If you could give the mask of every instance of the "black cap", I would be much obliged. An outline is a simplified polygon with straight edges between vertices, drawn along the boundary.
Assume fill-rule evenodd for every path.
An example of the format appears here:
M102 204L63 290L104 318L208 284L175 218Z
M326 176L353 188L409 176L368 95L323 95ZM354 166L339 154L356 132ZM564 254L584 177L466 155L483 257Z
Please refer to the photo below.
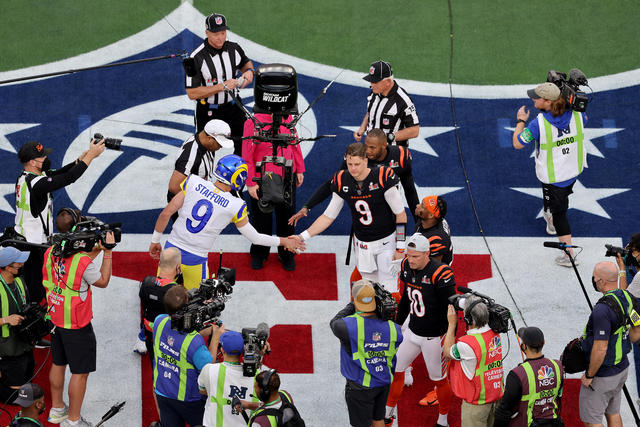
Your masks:
M21 163L25 163L33 159L50 155L53 150L52 148L44 148L39 142L35 141L31 141L24 144L20 149L18 153L18 158Z
M13 403L22 407L26 408L30 406L37 400L43 397L44 393L41 387L36 384L31 383L27 383L19 388L18 396Z
M206 29L211 32L217 32L229 29L227 25L226 17L224 15L220 14L213 13L206 18Z
M380 60L372 63L369 70L369 74L362 78L369 82L376 83L384 79L392 76L392 70L391 65L387 62Z
M529 347L541 348L544 344L544 337L543 333L539 328L535 327L523 327L518 330L518 335L521 339L523 343Z

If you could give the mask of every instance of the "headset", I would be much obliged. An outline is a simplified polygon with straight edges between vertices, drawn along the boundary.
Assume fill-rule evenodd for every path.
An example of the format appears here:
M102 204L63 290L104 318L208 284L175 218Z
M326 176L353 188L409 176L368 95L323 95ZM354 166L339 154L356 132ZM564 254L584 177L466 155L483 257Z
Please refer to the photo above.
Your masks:
M471 325L473 323L473 319L471 313L474 307L479 304L485 302L481 299L478 299L470 304L469 306L464 309L463 314L463 318L467 325Z
M60 209L57 214L58 217L62 212L69 214L72 218L73 222L69 231L72 231L76 224L77 225L82 219L75 210L67 207Z
M260 387L260 391L258 397L261 401L267 403L270 397L271 393L269 386L269 382L272 375L276 373L276 369L270 369L264 376L261 382Z

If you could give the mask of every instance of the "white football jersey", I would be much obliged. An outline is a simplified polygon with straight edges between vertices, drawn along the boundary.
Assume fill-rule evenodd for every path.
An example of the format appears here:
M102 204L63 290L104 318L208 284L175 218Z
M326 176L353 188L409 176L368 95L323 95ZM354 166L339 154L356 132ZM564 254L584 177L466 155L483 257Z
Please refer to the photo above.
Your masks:
M178 210L178 218L174 224L168 240L172 244L184 250L206 258L216 238L229 223L237 223L248 216L246 203L241 199L216 187L212 182L203 179L195 175L189 175L180 185L185 197L182 207Z

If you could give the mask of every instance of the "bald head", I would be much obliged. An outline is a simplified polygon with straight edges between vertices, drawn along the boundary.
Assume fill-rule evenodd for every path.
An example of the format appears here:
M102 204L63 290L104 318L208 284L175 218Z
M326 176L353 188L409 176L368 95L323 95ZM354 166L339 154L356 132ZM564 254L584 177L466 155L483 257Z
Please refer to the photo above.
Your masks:
M159 270L161 273L165 272L171 274L175 272L177 268L181 263L181 254L180 250L174 247L170 247L165 249L161 252L159 264Z
M603 261L596 264L594 268L593 275L594 279L599 286L600 290L605 292L609 290L617 288L618 276L618 270L617 265L610 261Z

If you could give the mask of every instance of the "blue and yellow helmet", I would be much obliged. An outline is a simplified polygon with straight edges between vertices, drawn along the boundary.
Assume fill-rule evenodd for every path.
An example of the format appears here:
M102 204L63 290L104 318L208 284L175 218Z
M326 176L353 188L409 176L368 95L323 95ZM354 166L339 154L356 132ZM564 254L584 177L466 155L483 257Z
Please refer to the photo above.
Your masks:
M218 180L226 184L230 185L233 190L239 191L243 188L248 177L248 167L245 161L239 156L232 154L220 158L213 173L214 177Z

